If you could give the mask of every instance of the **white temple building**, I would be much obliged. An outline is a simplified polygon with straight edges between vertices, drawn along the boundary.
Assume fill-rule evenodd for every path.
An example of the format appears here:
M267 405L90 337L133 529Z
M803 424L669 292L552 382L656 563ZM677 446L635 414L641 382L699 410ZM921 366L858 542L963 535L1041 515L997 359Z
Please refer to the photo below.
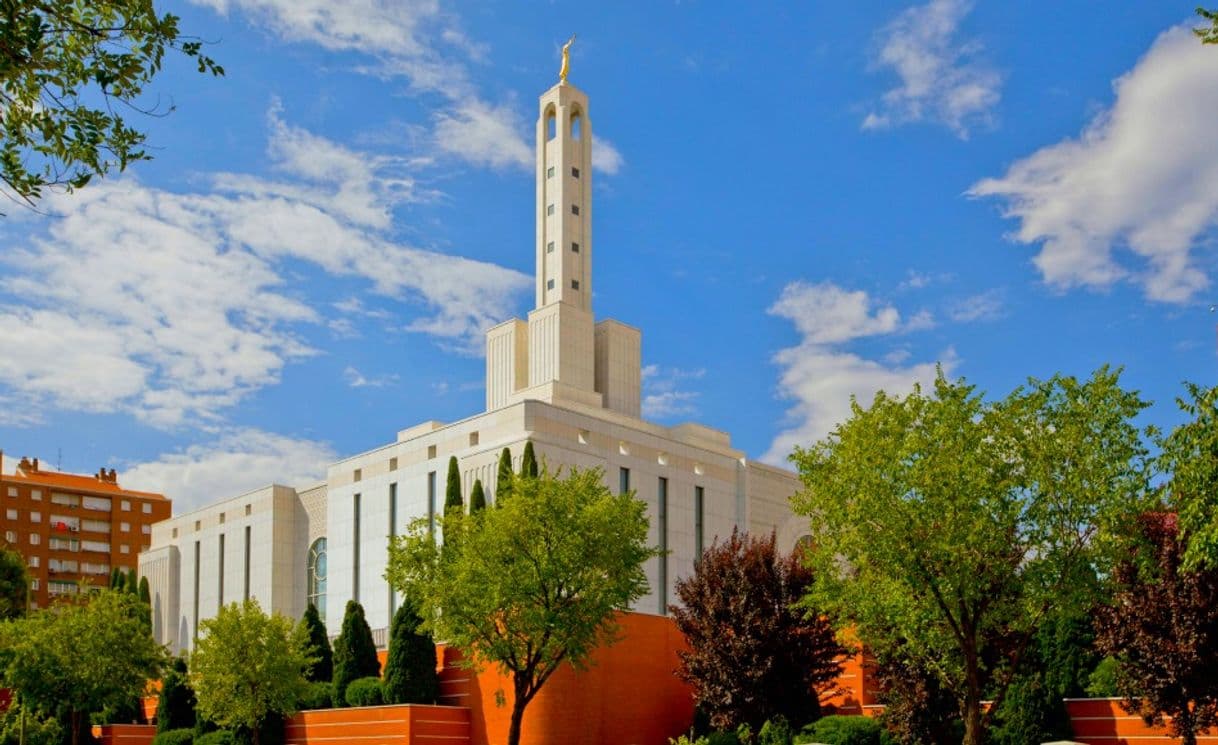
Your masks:
M221 605L253 596L266 608L297 618L314 601L335 635L347 599L359 600L380 644L398 601L384 579L388 541L416 518L440 513L449 456L458 458L466 501L477 478L493 502L498 459L504 446L511 449L517 469L526 440L550 467L602 467L610 489L633 489L649 508L651 542L668 552L645 567L651 590L634 609L663 615L678 577L689 574L700 551L737 527L758 535L776 531L780 550L789 551L806 531L806 518L793 516L787 500L800 487L795 473L752 461L731 445L729 434L697 424L661 426L641 419L641 331L622 322L594 317L592 306L592 126L587 95L564 81L541 95L536 133L536 305L525 320L510 319L486 331L486 410L452 423L429 421L404 429L388 444L329 465L323 482L304 489L273 485L239 496L221 497L209 506L153 525L151 547L140 555L140 573L149 578L153 596L155 637L174 651L191 648L200 621L215 615Z

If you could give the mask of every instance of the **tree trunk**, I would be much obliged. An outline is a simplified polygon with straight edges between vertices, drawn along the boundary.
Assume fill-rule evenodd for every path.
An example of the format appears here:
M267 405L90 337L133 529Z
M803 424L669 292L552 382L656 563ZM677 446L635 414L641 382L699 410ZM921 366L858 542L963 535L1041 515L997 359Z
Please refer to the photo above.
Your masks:
M528 681L518 673L514 675L514 696L507 745L519 745L524 711L531 697L528 691Z
M983 740L981 700L982 694L981 677L979 656L976 645L969 636L963 649L965 666L966 682L966 692L964 710L964 717L965 733L962 745L982 745Z
M260 731L261 721L252 728L252 741L253 745L259 745L260 741Z
M71 745L79 745L80 737L81 713L74 709L70 711L69 719L71 730L71 738L70 736Z

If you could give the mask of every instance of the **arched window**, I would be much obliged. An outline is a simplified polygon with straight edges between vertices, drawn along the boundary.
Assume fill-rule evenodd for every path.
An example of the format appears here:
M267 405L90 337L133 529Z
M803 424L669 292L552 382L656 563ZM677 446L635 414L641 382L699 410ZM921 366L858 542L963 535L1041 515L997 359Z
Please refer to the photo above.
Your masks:
M554 107L551 107L546 110L545 116L546 126L546 139L549 140L553 139L556 135L556 115Z
M582 117L578 110L571 115L570 124L570 129L571 137L576 140L581 139L582 131Z
M307 594L308 602L316 607L323 623L326 616L326 593L327 571L326 538L322 537L317 539L309 549L307 568Z

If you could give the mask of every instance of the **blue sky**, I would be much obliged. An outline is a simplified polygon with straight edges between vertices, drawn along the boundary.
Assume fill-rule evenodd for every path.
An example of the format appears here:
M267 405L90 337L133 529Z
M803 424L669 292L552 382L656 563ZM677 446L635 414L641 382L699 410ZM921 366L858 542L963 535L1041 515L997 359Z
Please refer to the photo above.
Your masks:
M903 390L943 368L1001 396L1030 376L1085 375L1104 363L1125 367L1124 382L1155 402L1143 422L1171 426L1183 379L1212 384L1216 366L1215 252L1218 218L1218 48L1203 48L1187 31L1193 2L867 2L814 4L489 2L451 4L394 0L198 0L165 4L228 70L224 79L209 79L172 60L152 92L177 106L171 117L143 120L156 160L45 205L47 216L13 212L0 223L0 337L0 444L9 456L36 455L74 472L114 466L125 485L164 490L184 508L269 482L295 483L320 474L328 461L389 442L396 431L426 419L457 420L483 409L481 329L531 307L534 248L532 138L537 96L556 81L560 43L576 30L570 81L589 93L595 138L595 311L643 328L647 416L669 424L692 419L727 431L748 455L780 463L793 444L820 439L848 410L849 396Z

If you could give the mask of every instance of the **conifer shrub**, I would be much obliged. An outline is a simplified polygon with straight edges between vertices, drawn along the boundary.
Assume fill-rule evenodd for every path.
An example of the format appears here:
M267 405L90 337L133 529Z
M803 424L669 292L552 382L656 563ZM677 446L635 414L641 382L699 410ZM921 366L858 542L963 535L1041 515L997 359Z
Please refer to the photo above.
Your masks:
M394 615L391 625L390 641L384 676L384 702L391 704L415 703L434 704L438 694L438 676L436 670L436 651L434 641L429 633L418 631L422 620L412 603L404 602Z
M174 659L171 665L162 677L162 683L158 698L156 716L158 733L182 729L193 729L196 723L196 700L194 692L189 683L187 661L179 657Z
M485 509L486 503L485 493L480 479L476 479L471 489L470 502L470 513L473 514Z
M536 457L533 444L531 440L527 441L523 452L521 465L520 476L523 478L537 478L539 474L539 466Z
M463 506L459 468L456 456L450 456L447 473L445 507L444 509L445 515L451 511L463 511Z
M335 641L334 650L333 698L336 706L346 706L346 688L352 681L362 678L379 676L380 666L370 628L367 624L362 606L353 599L347 602L340 635Z
M510 449L506 447L502 450L498 464L494 499L496 505L500 505L503 500L510 496L515 475L512 468L512 458Z
M152 741L152 745L192 745L195 741L195 732L193 728L177 728L163 731L158 733Z
M326 681L315 681L309 683L306 693L300 700L298 705L301 710L329 709L333 707L333 684Z
M347 704L351 706L376 706L384 703L381 680L376 677L363 677L350 682L345 691L345 699Z
M301 620L297 631L305 640L305 652L316 660L306 671L305 676L311 682L330 682L333 677L333 653L328 638L325 625L321 621L319 612L314 605L310 602Z

